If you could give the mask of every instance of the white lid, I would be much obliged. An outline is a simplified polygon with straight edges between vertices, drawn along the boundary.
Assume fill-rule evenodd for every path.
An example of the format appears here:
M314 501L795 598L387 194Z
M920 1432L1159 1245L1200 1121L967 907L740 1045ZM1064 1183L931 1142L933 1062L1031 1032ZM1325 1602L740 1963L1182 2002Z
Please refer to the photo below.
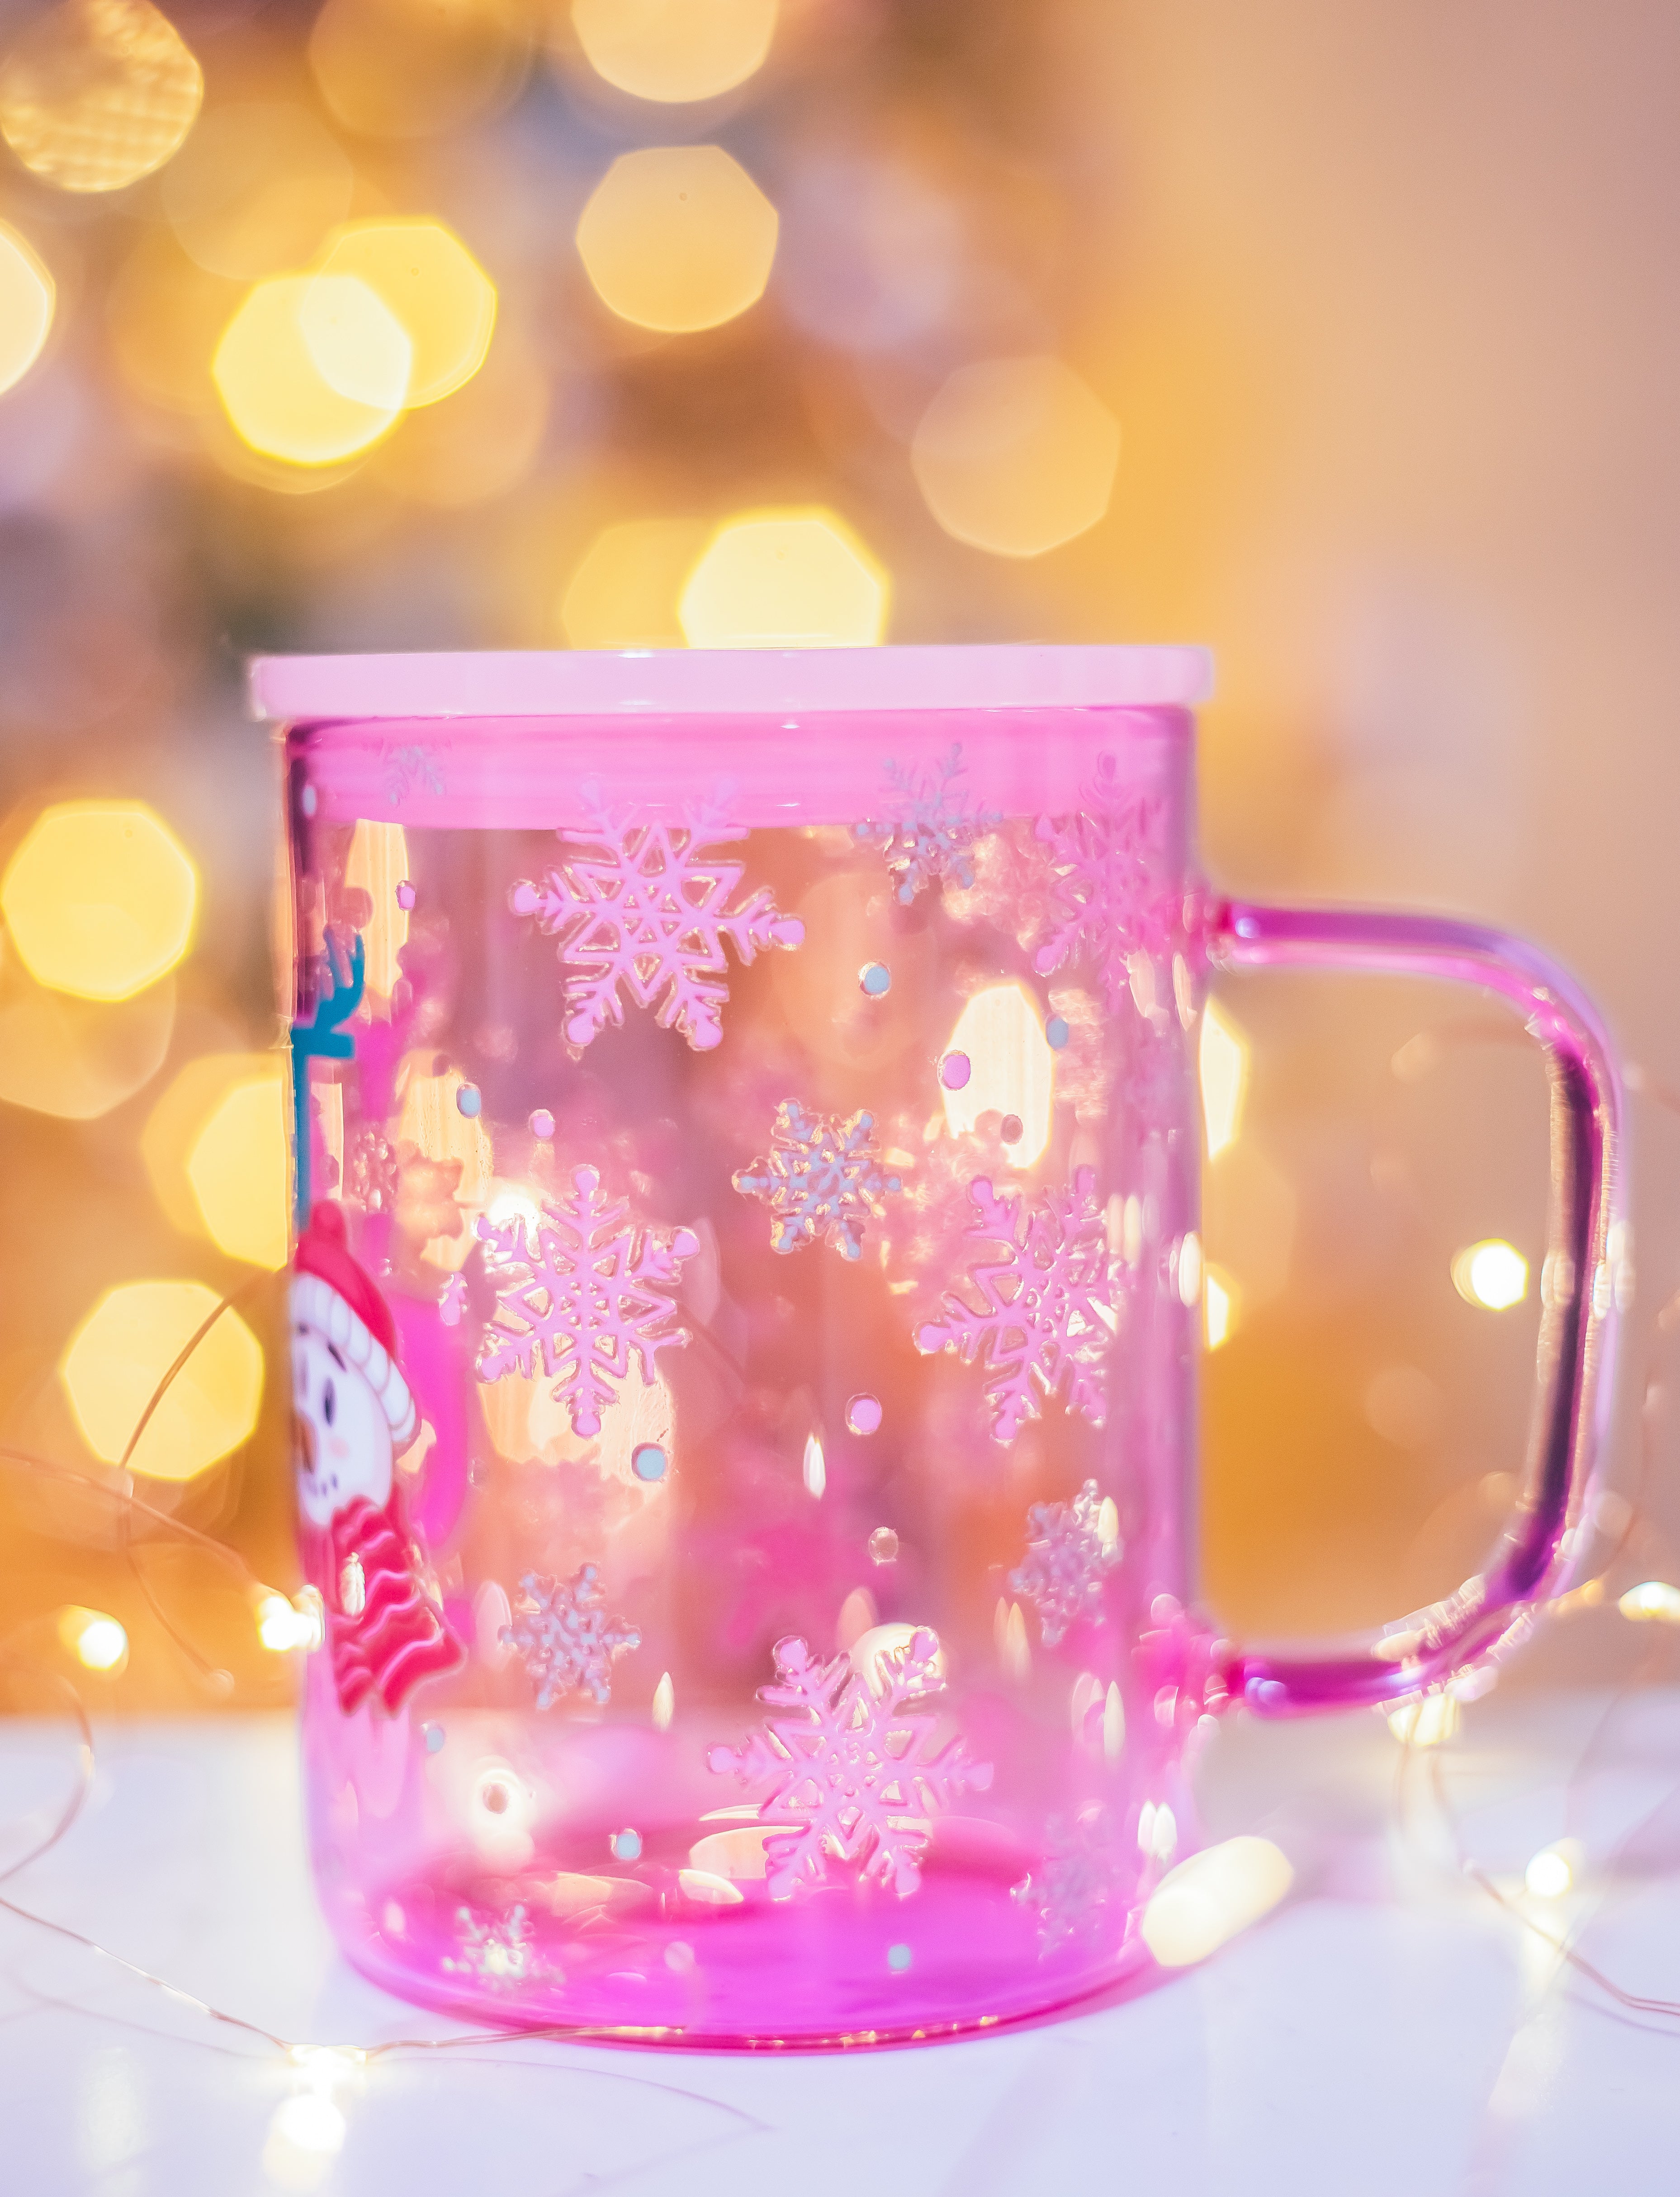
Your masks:
M261 720L289 722L401 718L723 715L1189 705L1205 699L1213 687L1210 653L1196 646L964 645L802 650L426 652L256 658L248 670L251 710Z

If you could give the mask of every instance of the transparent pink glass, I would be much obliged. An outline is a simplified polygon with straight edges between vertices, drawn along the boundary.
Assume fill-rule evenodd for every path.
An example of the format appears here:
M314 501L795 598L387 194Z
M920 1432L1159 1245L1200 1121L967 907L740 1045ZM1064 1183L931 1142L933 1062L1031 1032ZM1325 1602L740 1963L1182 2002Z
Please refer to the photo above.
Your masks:
M1185 1769L1198 1734L1233 1703L1262 1714L1416 1696L1501 1650L1567 1568L1614 1314L1607 1253L1617 1093L1599 1026L1568 980L1532 948L1465 924L1235 906L1208 892L1195 862L1192 714L1208 670L1194 650L972 648L744 655L415 657L267 661L252 675L258 712L282 725L293 899L299 1244L292 1301L301 1541L325 1636L308 1663L304 1730L310 1835L323 1905L350 1960L394 1991L472 2017L657 2041L806 2046L928 2038L1031 2015L1154 1973L1139 1918L1194 1835ZM1523 1500L1484 1571L1445 1602L1326 1656L1251 1652L1219 1638L1193 1605L1196 1388L1200 1330L1198 1024L1211 976L1284 962L1428 975L1489 987L1517 1006L1551 1066L1555 1176L1536 1413Z

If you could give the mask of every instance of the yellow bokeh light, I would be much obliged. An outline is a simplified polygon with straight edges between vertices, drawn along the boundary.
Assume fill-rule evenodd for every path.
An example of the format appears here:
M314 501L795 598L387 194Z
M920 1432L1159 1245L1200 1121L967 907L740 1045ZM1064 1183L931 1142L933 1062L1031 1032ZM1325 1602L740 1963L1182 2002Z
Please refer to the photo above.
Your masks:
M1437 1692L1412 1699L1385 1712L1386 1720L1394 1737L1404 1745L1416 1748L1426 1748L1441 1744L1457 1736L1462 1720L1459 1701L1450 1693Z
M1208 1158L1213 1160L1235 1141L1239 1133L1248 1075L1249 1049L1246 1035L1216 1002L1209 1001L1204 1012L1199 1049L1199 1068Z
M749 309L764 292L774 258L779 224L775 209L742 168L720 147L702 145L644 149L621 155L608 170L585 206L576 229L576 245L593 287L610 310L631 323L666 333L688 333L718 326Z
M356 277L379 298L405 330L412 347L412 363L405 401L409 407L427 406L454 392L478 371L489 350L498 303L495 287L464 244L443 223L427 217L362 221L344 226L329 241L319 264L322 275Z
M762 66L778 22L779 0L572 0L571 20L586 57L599 75L617 88L644 100L677 104L714 97L743 83Z
M219 1299L205 1284L184 1280L145 1280L119 1285L101 1297L72 1339L61 1364L60 1378L79 1429L95 1454L109 1464L120 1464L143 1414L171 1366L215 1310ZM130 1470L154 1479L182 1482L208 1469L244 1442L255 1427L261 1396L264 1361L257 1338L235 1311L222 1312L159 1401L128 1460Z
M690 646L697 647L820 647L878 645L885 632L889 586L885 571L841 519L822 508L748 513L723 523L703 552L683 591L678 609L682 631Z
M292 275L272 277L254 286L224 330L212 362L212 376L228 415L237 433L255 450L298 467L336 464L370 447L394 425L405 399L412 348L400 324L375 293L356 278Z
M1523 1301L1527 1293L1529 1270L1527 1261L1514 1246L1501 1239L1487 1239L1468 1247L1456 1255L1450 1266L1454 1284L1465 1301L1483 1309L1501 1310L1510 1308Z
M1206 1348L1210 1351L1220 1348L1236 1330L1239 1300L1235 1283L1218 1268L1209 1266L1204 1270L1203 1283L1204 1336Z
M506 104L523 82L529 55L530 24L516 0L327 0L310 32L309 61L326 105L342 125L362 135L397 138L415 137L453 128Z
M1042 1009L1022 984L1011 983L988 987L967 1000L947 1043L946 1054L963 1054L970 1064L970 1077L959 1090L941 1084L947 1127L953 1135L965 1135L988 1111L1014 1117L1022 1126L1019 1137L1005 1145L1011 1167L1020 1170L1033 1166L1048 1145L1051 1124L1055 1054L1046 1036Z
M275 1272L286 1263L289 1249L287 1226L288 1157L286 1092L277 1059L259 1075L238 1083L223 1095L194 1141L185 1170L207 1231L219 1248L231 1256Z
M204 1054L181 1067L151 1110L140 1139L140 1154L155 1196L171 1224L184 1233L203 1238L209 1232L186 1167L200 1133L227 1095L236 1087L275 1072L274 1055L255 1052Z
M408 1166L396 1211L398 1228L412 1234L412 1221L433 1225L444 1214L459 1224L454 1233L428 1227L421 1245L422 1256L438 1267L459 1271L475 1246L472 1219L490 1197L494 1180L494 1148L481 1116L463 1114L457 1101L466 1081L455 1068L432 1073L436 1052L424 1051L405 1056L396 1080L399 1116L393 1142L411 1146L420 1161L429 1164L435 1178L428 1185L423 1168Z
M160 1069L167 1053L175 1023L176 989L168 977L129 1000L110 1003L75 997L36 984L11 947L0 942L0 1101L65 1119L88 1120L101 1117L142 1088Z
M193 864L162 822L143 803L83 801L60 804L43 811L13 856L0 885L0 904L19 956L38 983L79 997L108 1001L126 999L157 981L181 961L190 942L199 884Z
M206 114L160 181L164 210L184 251L199 267L213 275L250 281L308 261L327 230L348 212L356 180L350 161L333 138L304 107L277 101L247 101L228 106Z
M1053 356L980 362L953 372L924 412L912 441L912 467L924 499L938 523L957 539L999 555L1026 558L1040 554L1090 529L1108 509L1120 449L1120 424L1079 376Z
M1262 1837L1238 1836L1208 1847L1169 1870L1149 1898L1139 1929L1144 1940L1160 1966L1169 1968L1186 1966L1205 1958L1235 1935L1264 1916L1286 1896L1293 1881L1292 1866L1279 1848Z
M390 489L407 500L437 508L461 508L502 495L527 473L542 444L549 409L549 376L536 350L501 325L484 366L446 406L428 406L406 415L401 436L381 449L374 467Z
M1680 1589L1667 1582L1648 1580L1624 1592L1618 1603L1619 1614L1631 1621L1656 1622L1680 1625Z
M145 0L67 0L37 19L14 42L0 66L0 131L25 167L67 192L92 193L121 189L162 165L182 145L198 115L204 81L198 62L167 19Z
M127 1632L119 1620L105 1613L80 1605L70 1604L60 1610L56 1628L61 1644L85 1668L107 1673L119 1672L127 1662L129 1646Z
M155 228L142 238L118 270L107 294L107 313L116 360L128 384L149 401L184 414L201 414L216 402L210 363L217 342L240 297L240 287L228 279L211 275L187 257L171 231Z
M8 223L0 221L0 394L10 389L25 375L41 353L52 322L56 293L50 272L26 239Z
M685 637L678 614L678 598L708 536L704 521L680 519L644 519L609 525L595 536L566 586L559 611L565 635L572 646L587 650L683 646Z
M374 1011L388 1016L391 999L401 974L399 954L409 938L409 913L397 900L397 889L410 875L406 834L400 824L363 819L356 823L345 862L345 881L347 888L368 894L371 907L368 920L358 925L363 942L365 993Z

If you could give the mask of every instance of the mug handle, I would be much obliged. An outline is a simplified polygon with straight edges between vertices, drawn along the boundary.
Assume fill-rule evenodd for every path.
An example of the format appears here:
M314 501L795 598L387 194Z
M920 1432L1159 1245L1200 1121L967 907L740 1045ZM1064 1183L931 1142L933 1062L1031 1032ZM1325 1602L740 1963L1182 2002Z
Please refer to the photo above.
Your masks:
M1298 1655L1236 1648L1224 1670L1230 1696L1262 1714L1281 1715L1393 1701L1434 1687L1521 1636L1535 1601L1554 1590L1577 1551L1576 1519L1594 1452L1604 1434L1612 1404L1616 1288L1607 1243L1619 1210L1619 1081L1606 1035L1593 1008L1570 977L1534 945L1487 927L1419 915L1274 907L1225 900L1208 909L1208 953L1214 970L1308 966L1443 979L1492 989L1516 1006L1545 1053L1550 1083L1551 1189L1526 1484L1502 1539L1482 1571L1445 1598L1354 1650Z

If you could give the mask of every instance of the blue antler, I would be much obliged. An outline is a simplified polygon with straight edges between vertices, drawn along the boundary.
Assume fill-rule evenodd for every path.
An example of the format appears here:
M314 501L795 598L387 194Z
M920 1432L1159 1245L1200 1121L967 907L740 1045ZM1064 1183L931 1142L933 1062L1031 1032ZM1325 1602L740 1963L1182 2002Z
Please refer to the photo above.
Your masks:
M362 1000L365 978L365 947L359 934L354 937L347 961L328 933L323 973L310 1022L293 1022L290 1032L294 1122L296 1220L299 1232L307 1225L310 1204L311 1144L309 1110L309 1063L310 1059L347 1060L355 1058L355 1035L345 1027Z

